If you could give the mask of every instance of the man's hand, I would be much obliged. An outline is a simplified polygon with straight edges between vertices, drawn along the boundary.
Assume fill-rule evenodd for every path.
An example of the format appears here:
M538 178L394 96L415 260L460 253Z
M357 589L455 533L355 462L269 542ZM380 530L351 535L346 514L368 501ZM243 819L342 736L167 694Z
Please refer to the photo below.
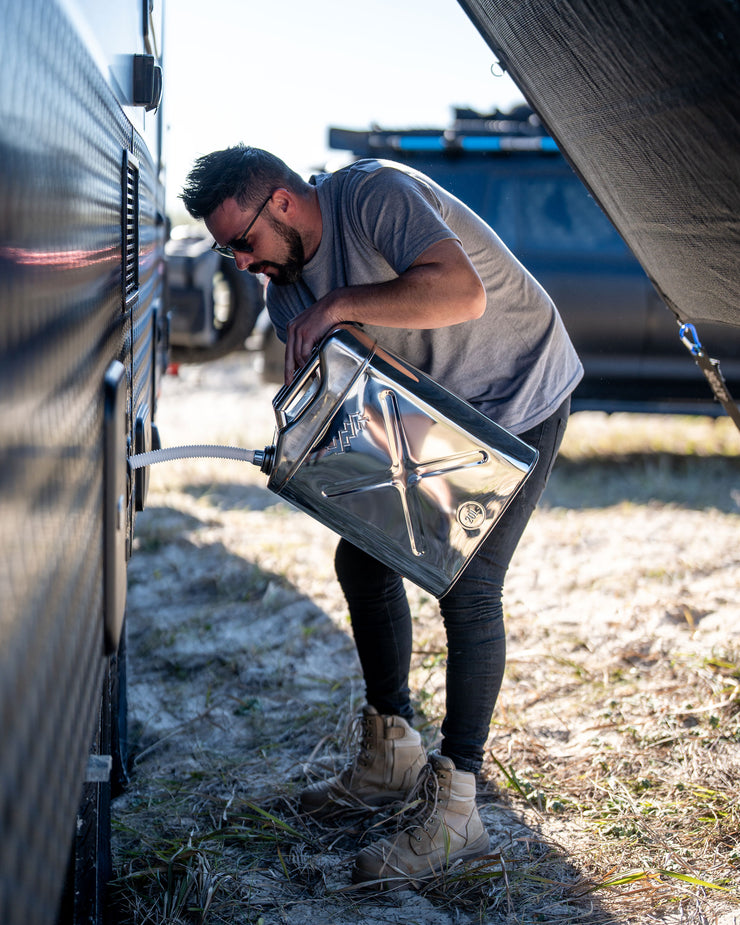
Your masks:
M325 335L341 321L333 307L333 292L303 311L288 323L284 374L286 384L290 384L296 373L308 360L314 347L322 340Z

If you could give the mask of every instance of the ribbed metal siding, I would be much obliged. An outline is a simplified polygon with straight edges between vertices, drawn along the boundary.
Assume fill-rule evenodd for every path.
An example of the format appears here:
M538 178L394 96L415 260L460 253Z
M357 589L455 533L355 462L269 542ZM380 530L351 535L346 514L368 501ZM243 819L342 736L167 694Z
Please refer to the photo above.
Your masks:
M131 149L136 135L70 22L52 0L0 0L0 289L0 687L0 921L5 925L54 923L89 751L98 724L105 660L102 655L103 443L103 378L114 358L122 360L142 399L153 378L150 361L142 373L136 367L136 343L158 295L149 267L141 279L137 253L122 253L122 200L135 192L121 185L125 150ZM135 307L125 301L124 274L131 283ZM139 173L151 172L150 163L138 150ZM146 265L157 263L151 252ZM134 400L130 382L129 409Z

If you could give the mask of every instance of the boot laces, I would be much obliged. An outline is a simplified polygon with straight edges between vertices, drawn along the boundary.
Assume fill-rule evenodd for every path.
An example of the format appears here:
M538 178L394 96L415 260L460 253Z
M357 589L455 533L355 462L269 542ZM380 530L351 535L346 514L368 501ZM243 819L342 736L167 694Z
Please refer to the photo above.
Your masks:
M367 766L370 762L369 742L371 737L371 720L362 713L354 717L345 736L343 751L349 756L341 772L351 772L357 768Z
M436 821L439 798L439 780L431 763L426 763L422 769L401 813L402 824L404 828L419 827L426 830L430 823Z

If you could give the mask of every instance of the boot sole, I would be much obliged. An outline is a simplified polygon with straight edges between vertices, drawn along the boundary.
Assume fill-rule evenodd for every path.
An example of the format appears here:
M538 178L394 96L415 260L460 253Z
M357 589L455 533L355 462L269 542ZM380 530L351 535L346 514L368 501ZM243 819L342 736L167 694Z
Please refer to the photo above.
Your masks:
M351 874L351 879L354 884L374 887L378 891L388 892L407 889L418 889L426 883L435 879L441 874L452 864L460 860L472 859L487 854L490 849L490 837L485 831L472 845L457 852L444 863L438 864L424 873L404 875L400 872L395 876L380 878L355 866Z

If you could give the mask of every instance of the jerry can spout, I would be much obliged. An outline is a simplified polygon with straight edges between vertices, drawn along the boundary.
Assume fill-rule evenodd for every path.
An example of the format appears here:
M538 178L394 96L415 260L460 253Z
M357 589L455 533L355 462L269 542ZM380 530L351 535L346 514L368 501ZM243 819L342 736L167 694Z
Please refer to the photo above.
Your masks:
M259 467L260 471L268 475L271 473L274 463L276 447L272 444L261 451L257 450L254 451L254 456L252 460L253 465Z

